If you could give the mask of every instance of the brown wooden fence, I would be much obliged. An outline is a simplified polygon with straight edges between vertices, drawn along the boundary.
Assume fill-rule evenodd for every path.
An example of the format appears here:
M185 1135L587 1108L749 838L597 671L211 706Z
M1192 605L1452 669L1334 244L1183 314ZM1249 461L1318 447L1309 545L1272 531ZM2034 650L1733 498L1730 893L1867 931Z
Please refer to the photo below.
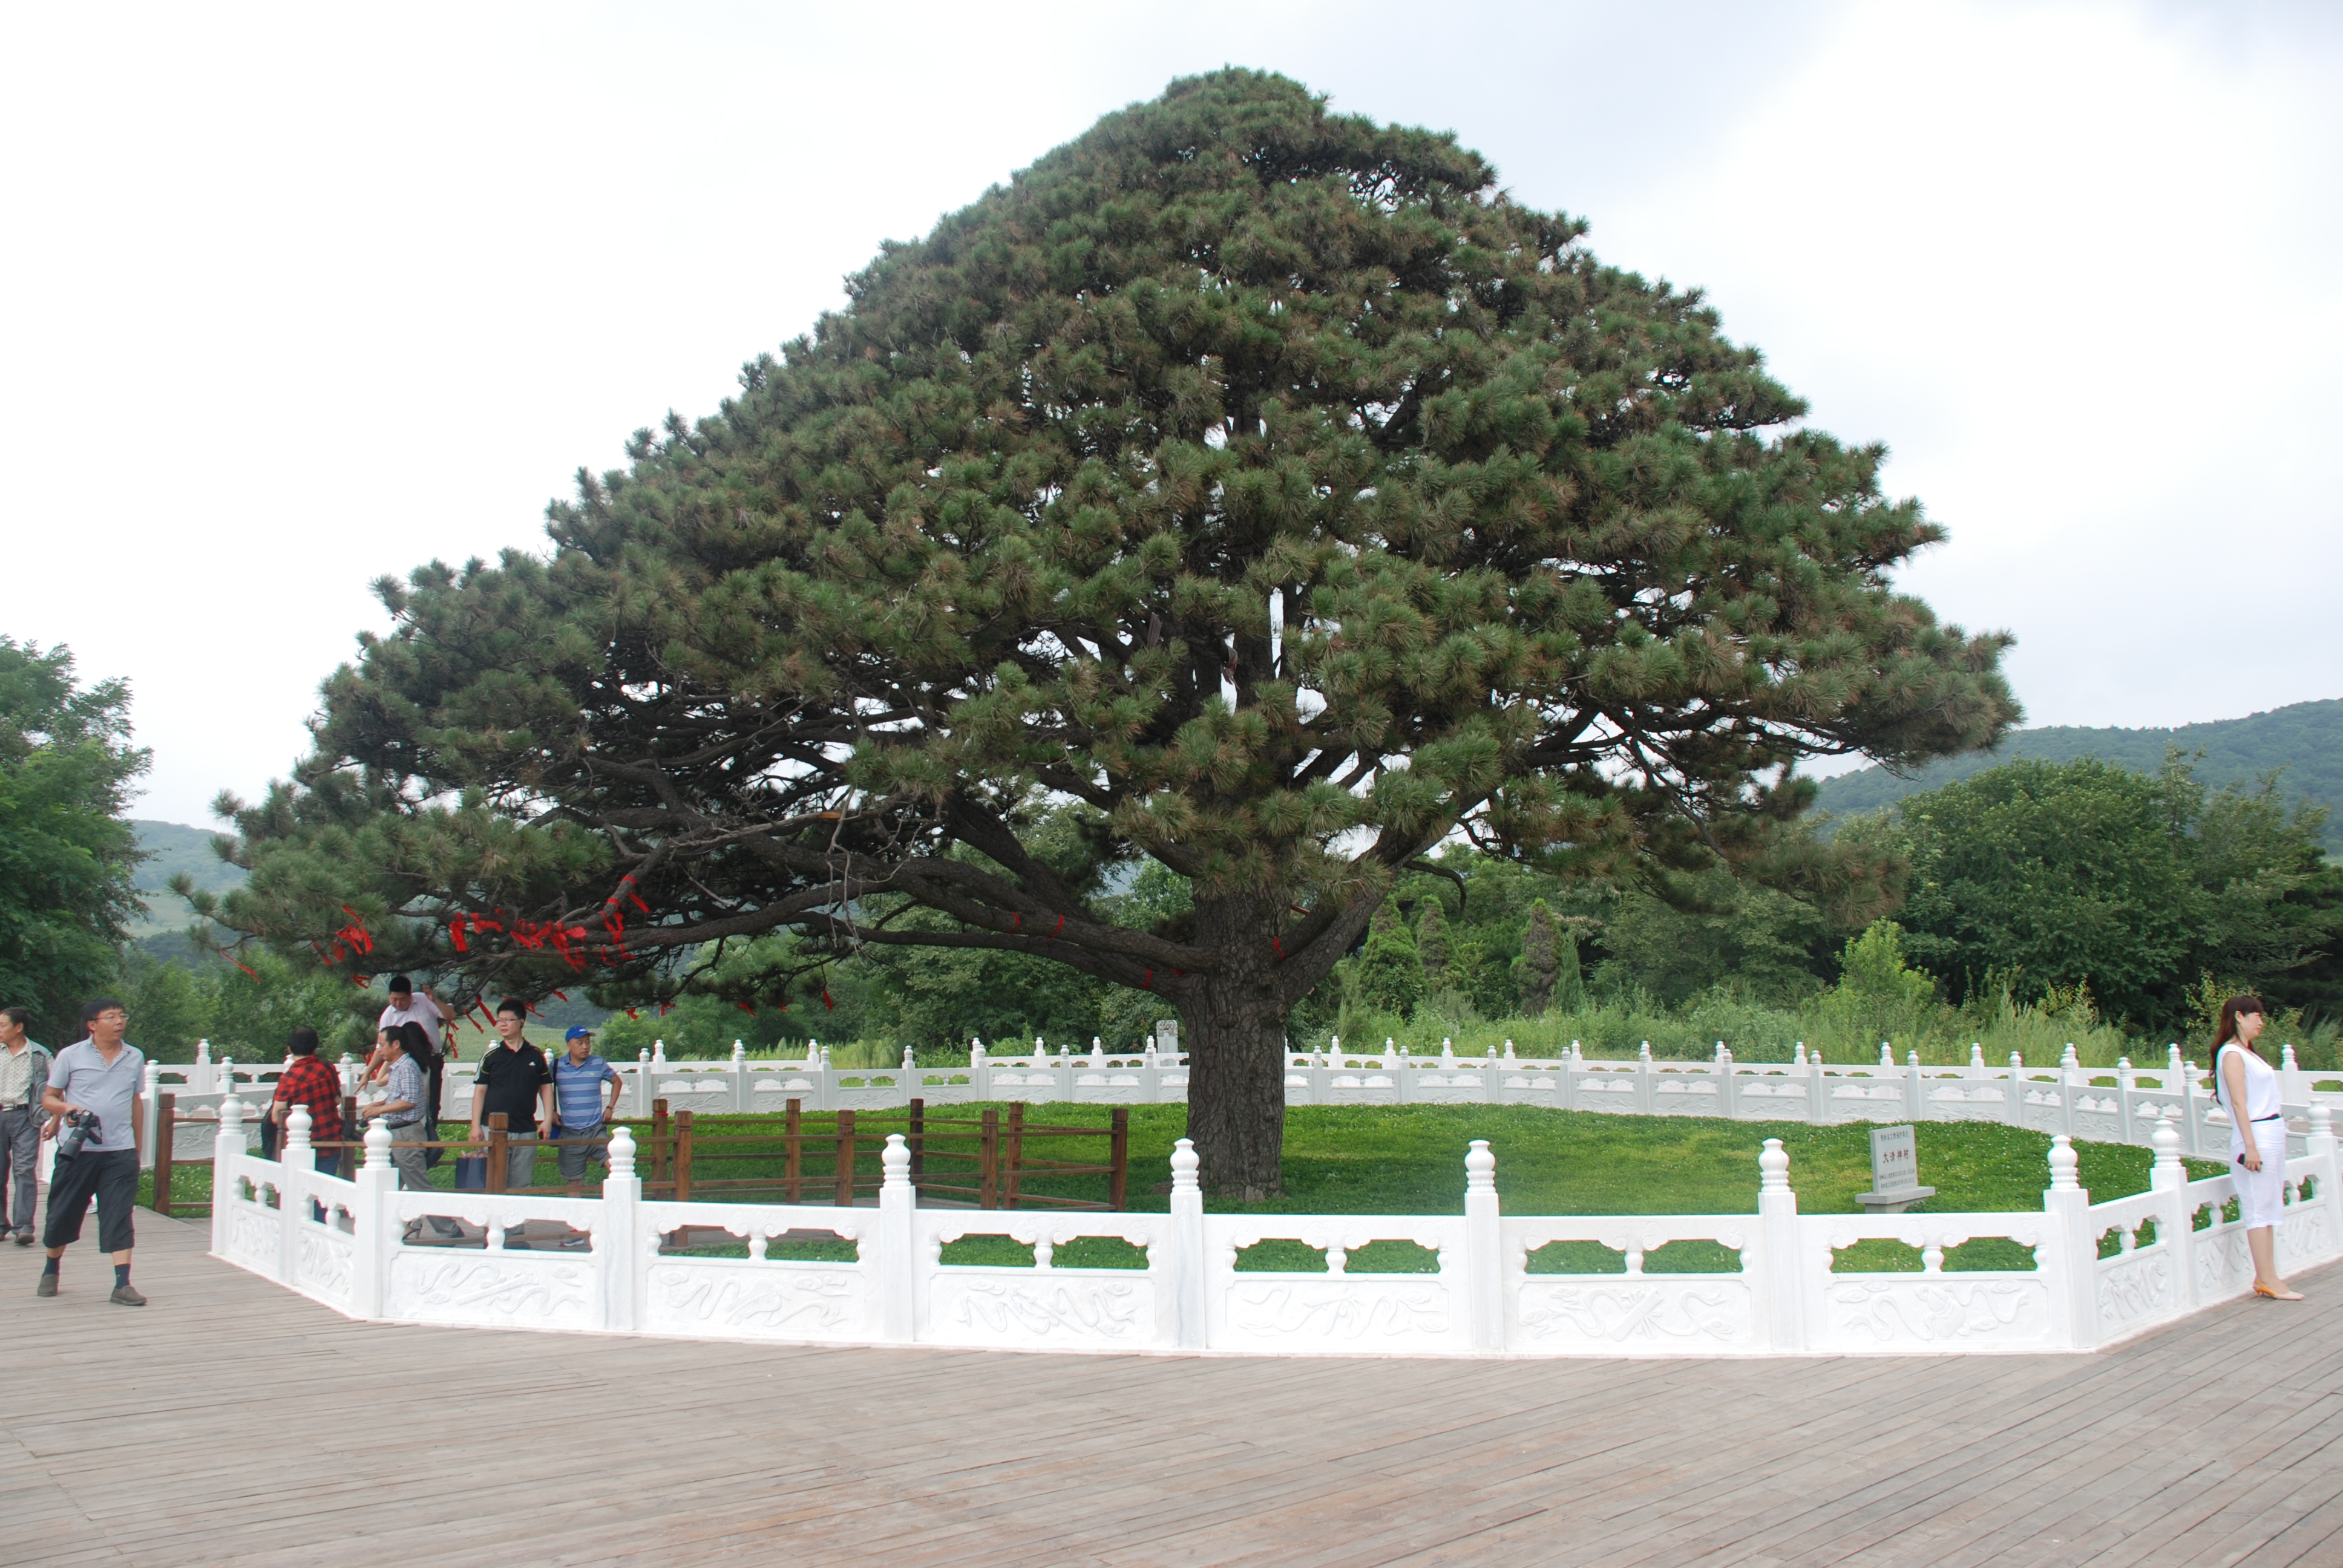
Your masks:
M903 1111L803 1114L799 1100L788 1101L779 1131L740 1131L730 1119L714 1128L696 1129L692 1111L670 1113L666 1100L656 1101L649 1120L616 1119L605 1127L628 1126L637 1143L637 1169L646 1196L684 1201L769 1194L785 1202L850 1206L884 1183L879 1157L890 1132L905 1135L914 1189L950 1205L989 1210L1025 1207L1111 1211L1124 1208L1128 1185L1128 1109L1113 1107L1108 1128L1054 1125L1028 1121L1024 1101L973 1117L934 1117L917 1098ZM562 1195L582 1190L567 1185L506 1186L509 1137L500 1113L491 1117L480 1141L446 1141L405 1146L485 1156L485 1191ZM176 1115L168 1094L161 1096L153 1203L158 1212L173 1212L170 1143ZM363 1143L354 1139L314 1144L318 1152L341 1151L348 1167L363 1159ZM1075 1179L1106 1177L1104 1200L1060 1191ZM598 1140L539 1141L538 1149L548 1150ZM357 1127L354 1103L345 1101L345 1125Z

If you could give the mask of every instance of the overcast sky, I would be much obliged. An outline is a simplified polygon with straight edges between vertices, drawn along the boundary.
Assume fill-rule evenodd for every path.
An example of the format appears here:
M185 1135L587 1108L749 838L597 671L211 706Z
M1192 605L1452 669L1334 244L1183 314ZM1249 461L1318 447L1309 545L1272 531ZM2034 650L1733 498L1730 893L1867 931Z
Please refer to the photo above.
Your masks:
M2335 601L2342 492L2328 478L2342 410L2342 6L2077 5L1199 5L780 7L776 5L12 6L0 13L0 144L8 148L0 261L0 632L73 648L85 677L126 676L155 768L138 813L201 824L217 789L256 793L300 753L318 682L382 617L365 585L422 561L543 547L542 509L580 465L612 467L635 427L713 410L745 360L804 331L885 236L910 237L1110 111L1223 62L1282 70L1354 113L1456 130L1525 202L1585 216L1603 258L1707 290L1733 337L1756 345L1826 430L1894 449L1887 477L1953 531L1903 579L1954 621L2017 634L2009 667L2031 723L2173 725L2343 694Z

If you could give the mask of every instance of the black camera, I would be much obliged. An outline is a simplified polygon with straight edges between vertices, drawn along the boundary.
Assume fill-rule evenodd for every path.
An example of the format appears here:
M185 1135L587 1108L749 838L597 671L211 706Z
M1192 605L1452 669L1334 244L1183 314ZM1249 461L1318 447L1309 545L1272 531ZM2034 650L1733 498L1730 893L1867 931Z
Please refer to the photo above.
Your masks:
M101 1121L96 1112L80 1108L63 1112L61 1127L57 1140L56 1158L62 1160L75 1158L87 1143L102 1138Z

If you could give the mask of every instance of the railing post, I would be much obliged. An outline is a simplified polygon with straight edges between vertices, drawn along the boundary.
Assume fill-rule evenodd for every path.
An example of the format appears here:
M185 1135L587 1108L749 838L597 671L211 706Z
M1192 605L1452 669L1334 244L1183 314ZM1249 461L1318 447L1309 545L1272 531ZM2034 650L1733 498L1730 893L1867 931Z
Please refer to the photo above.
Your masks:
M1006 1165L1002 1207L1012 1210L1018 1206L1021 1171L1022 1126L1025 1103L1021 1101L1011 1103L1007 1139Z
M1120 1212L1126 1210L1128 1167L1129 1109L1118 1105L1111 1111L1110 1160L1111 1170L1110 1181L1110 1210Z
M981 1114L979 1156L979 1208L989 1211L998 1208L998 1179L999 1113L997 1110L988 1109Z
M161 1081L161 1065L150 1060L145 1065L142 1087L142 1099L136 1111L146 1135L144 1144L146 1157L141 1164L152 1166L162 1144L156 1134L160 1119Z
M1472 1349L1496 1352L1504 1348L1503 1273L1499 1198L1493 1177L1497 1163L1486 1140L1473 1140L1465 1160L1466 1173L1464 1271Z
M484 1172L486 1191L491 1194L501 1194L505 1191L508 1169L507 1155L508 1133L507 1113L498 1112L489 1115L486 1169Z
M833 1205L850 1209L854 1204L855 1119L852 1109L843 1109L837 1113Z
M350 1173L354 1185L353 1313L375 1321L387 1316L387 1282L397 1247L402 1241L403 1228L396 1219L394 1201L398 1187L398 1174L391 1161L391 1135L389 1128L378 1118L368 1126L363 1137L364 1164Z
M1800 1252L1801 1231L1795 1196L1788 1179L1790 1161L1780 1139L1765 1139L1760 1156L1759 1227L1762 1239L1759 1261L1761 1299L1765 1306L1766 1347L1775 1352L1800 1352L1806 1349L1803 1318L1805 1260Z
M171 1215L172 1157L176 1121L176 1096L157 1091L153 1096L155 1133L149 1147L152 1151L153 1181L151 1205L156 1212L167 1218Z
M2064 1348L2091 1350L2098 1343L2097 1293L2097 1237L2092 1233L2088 1192L2077 1181L2078 1161L2068 1136L2055 1136L2048 1157L2052 1182L2044 1194L2044 1206L2048 1223L2054 1295L2063 1302L2066 1332Z
M907 1141L910 1151L910 1175L915 1187L924 1172L924 1102L922 1097L912 1097L909 1101L909 1134Z
M218 1104L219 1127L215 1138L213 1198L211 1214L211 1253L217 1257L226 1257L229 1220L240 1161L246 1156L243 1127L245 1106L231 1094Z
M914 1253L916 1191L910 1179L910 1153L903 1134L888 1134L881 1157L883 1177L879 1198L879 1275L882 1338L891 1342L910 1342L917 1338L917 1304L922 1293Z
M610 1332L633 1332L639 1328L641 1290L649 1264L640 1242L641 1186L637 1169L637 1146L628 1129L623 1126L615 1129L608 1149L608 1174L602 1188L598 1231L593 1245L602 1271L604 1327Z
M315 1170L314 1151L310 1143L311 1118L306 1106L297 1101L290 1105L285 1129L285 1141L279 1151L280 1175L278 1212L279 1254L277 1279L289 1283L295 1277L298 1218L307 1215L313 1201L309 1194L309 1180ZM297 1176L285 1177L284 1171L299 1172Z
M786 1202L794 1205L801 1202L801 1100L791 1097L785 1103L785 1166L784 1176Z
M2343 1233L2338 1233L2336 1221L2343 1216L2343 1206L2338 1206L2336 1188L2338 1181L2343 1181L2343 1158L2338 1158L2338 1147L2330 1107L2314 1102L2308 1111L2308 1131L2306 1140L2306 1158L2318 1162L2318 1168L2313 1174L2318 1189L2315 1201L2327 1208L2328 1222L2326 1233L2336 1240L2328 1256L2335 1256L2335 1250L2343 1250Z
M2170 1294L2166 1309L2173 1316L2194 1307L2194 1236L2185 1192L2187 1176L2180 1157L2181 1138L2168 1106L2150 1131L2149 1141L2156 1154L2150 1174L2150 1191L2163 1197L2157 1218L2158 1241L2165 1246ZM2096 1240L2092 1249L2096 1260Z
M1198 1181L1199 1160L1191 1139L1178 1139L1172 1157L1172 1190L1170 1199L1168 1288L1172 1309L1172 1342L1178 1349L1206 1349L1208 1319L1206 1266L1202 1195Z
M675 1116L674 1149L675 1152L674 1179L674 1200L679 1202L689 1201L691 1196L692 1163L692 1111L683 1110Z

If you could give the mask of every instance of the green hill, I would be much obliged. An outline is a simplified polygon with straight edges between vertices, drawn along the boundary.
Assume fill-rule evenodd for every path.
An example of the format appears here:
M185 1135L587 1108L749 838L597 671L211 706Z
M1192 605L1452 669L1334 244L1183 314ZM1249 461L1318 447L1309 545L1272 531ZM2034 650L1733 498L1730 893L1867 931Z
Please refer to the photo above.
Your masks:
M2118 766L2150 772L2161 764L2169 747L2204 755L2194 763L2197 779L2213 787L2253 779L2277 769L2283 791L2330 809L2325 838L2330 854L2343 857L2343 699L2300 703L2238 719L2163 729L2050 727L2016 731L1994 750L1944 759L1905 778L1874 767L1822 781L1819 807L1840 815L1873 811L1891 805L1905 796L1957 780L2006 761L2025 758L2060 763L2088 756Z
M193 912L166 885L174 876L186 871L198 889L222 893L241 884L248 873L218 859L210 847L213 834L208 830L153 819L131 819L141 847L151 857L139 865L134 882L147 906L147 918L130 932L134 940L161 933L181 931L193 918Z

